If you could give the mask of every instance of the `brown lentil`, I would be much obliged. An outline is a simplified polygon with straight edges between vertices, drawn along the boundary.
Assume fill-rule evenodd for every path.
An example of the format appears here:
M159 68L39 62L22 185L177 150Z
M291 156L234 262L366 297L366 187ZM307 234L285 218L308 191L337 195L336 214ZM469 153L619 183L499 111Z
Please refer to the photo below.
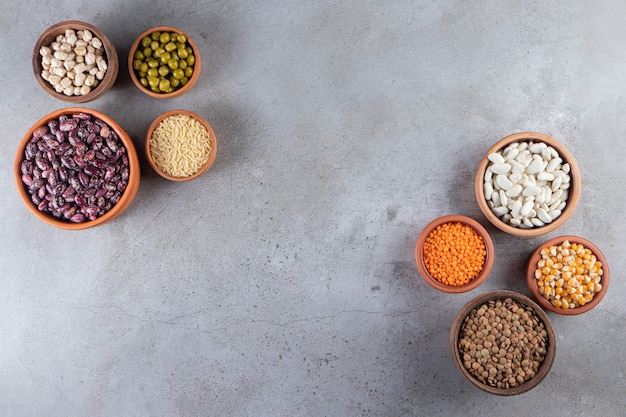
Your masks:
M548 334L543 323L530 307L523 305L510 298L489 301L470 311L460 329L458 347L464 366L472 376L484 384L494 387L506 389L517 386L534 377L546 356L548 348Z

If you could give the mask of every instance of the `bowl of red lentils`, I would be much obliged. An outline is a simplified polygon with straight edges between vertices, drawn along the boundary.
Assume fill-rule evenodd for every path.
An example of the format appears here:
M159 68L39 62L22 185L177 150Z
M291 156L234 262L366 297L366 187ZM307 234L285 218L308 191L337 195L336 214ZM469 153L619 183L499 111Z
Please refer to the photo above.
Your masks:
M422 231L418 237L415 249L416 264L422 278L432 287L445 293L463 293L474 289L483 283L491 271L494 260L494 248L492 240L485 228L478 221L463 215L446 215L431 221Z
M453 360L458 370L466 380L478 388L491 394L509 396L524 393L537 386L548 374L553 364L556 353L556 337L551 323L544 310L527 296L513 291L498 290L479 295L465 304L457 314L450 331L450 347Z
M599 304L607 292L610 276L608 265L605 257L599 248L587 239L575 236L560 236L549 240L538 247L531 256L527 264L526 279L528 287L532 295L544 309L563 315L575 315L587 312Z

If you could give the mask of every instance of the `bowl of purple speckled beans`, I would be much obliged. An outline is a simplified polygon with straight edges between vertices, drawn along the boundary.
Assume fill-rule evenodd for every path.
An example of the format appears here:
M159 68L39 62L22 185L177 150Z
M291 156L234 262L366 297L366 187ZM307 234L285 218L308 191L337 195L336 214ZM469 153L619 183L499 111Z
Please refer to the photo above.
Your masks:
M50 225L64 229L75 230L84 229L100 225L115 219L129 207L137 192L140 178L140 169L138 156L131 139L112 118L96 110L83 108L66 108L52 112L35 123L24 136L20 144L15 158L14 169L15 181L19 194L27 208L38 218Z

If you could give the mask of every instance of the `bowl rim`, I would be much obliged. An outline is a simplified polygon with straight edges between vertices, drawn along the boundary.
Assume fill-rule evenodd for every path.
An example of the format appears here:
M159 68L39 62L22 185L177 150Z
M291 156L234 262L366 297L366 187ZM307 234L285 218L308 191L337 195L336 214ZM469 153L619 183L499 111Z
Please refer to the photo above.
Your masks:
M564 144L550 136L536 132L519 132L507 136L499 140L486 151L479 164L476 173L474 187L476 200L481 211L495 227L508 234L521 237L534 237L544 235L553 231L562 226L571 216L575 210L580 198L582 182L578 165L573 155ZM524 140L531 141L541 141L556 149L563 160L570 164L570 186L567 204L560 216L547 225L525 229L512 226L507 224L494 214L488 205L484 195L484 174L489 163L488 154L503 149L510 144Z
M202 61L200 52L194 40L184 31L178 28L170 26L157 26L146 30L138 36L130 47L127 61L129 74L132 81L139 90L151 97L161 99L167 99L177 97L191 90L199 78L202 65ZM164 31L181 33L186 37L187 41L194 51L195 60L194 67L194 71L192 76L186 84L170 93L156 93L144 87L139 81L133 67L134 53L142 39L156 31L162 32Z
M32 54L32 67L35 78L40 86L50 95L63 101L79 104L89 102L95 100L103 95L112 87L116 80L119 70L119 60L115 46L105 34L103 31L93 25L83 21L77 20L65 20L57 23L49 27L40 35L35 44ZM99 85L88 94L81 96L67 96L62 93L57 93L47 81L42 78L41 73L42 69L41 58L39 54L40 49L46 39L52 39L65 32L65 30L70 28L75 30L88 29L97 37L101 39L105 51L107 63L107 68L104 79L100 81Z
M554 362L556 354L556 344L557 344L555 332L547 314L539 305L526 295L510 290L495 290L478 295L467 302L458 312L454 319L451 327L449 345L454 363L456 367L465 378L473 385L482 390L495 395L508 396L520 394L528 391L537 386L548 374ZM458 346L458 338L464 319L473 308L490 300L510 298L518 302L529 306L543 322L548 335L548 350L544 359L539 369L534 377L515 387L507 389L499 388L490 386L481 382L475 378L467 371L463 365Z
M156 117L150 125L146 133L144 145L146 157L149 164L156 173L167 180L178 182L190 181L199 177L206 173L213 164L216 158L217 152L217 140L212 126L201 116L193 111L181 109L177 109L168 111ZM175 115L187 115L196 119L204 125L208 132L211 142L211 150L209 154L209 158L205 164L195 173L187 177L174 177L162 171L156 164L151 156L150 147L150 140L154 131L161 122L166 118Z
M19 143L14 162L14 181L21 199L31 213L44 222L55 227L68 230L81 230L104 224L118 217L133 201L138 189L140 180L140 165L138 155L131 138L116 121L106 114L95 109L80 107L69 107L56 110L44 116L29 128ZM126 148L129 161L129 168L130 172L127 186L118 203L104 214L96 219L79 223L73 223L61 220L39 211L32 201L21 180L21 165L24 158L24 148L31 139L33 133L36 128L54 119L58 119L62 115L80 113L90 114L101 119L114 130Z
M592 242L580 236L568 235L563 235L552 238L538 246L528 259L526 270L526 283L533 297L540 306L547 310L558 314L571 316L585 313L596 307L603 299L608 289L610 281L610 273L608 263L605 256L599 248ZM540 253L543 248L562 243L567 240L571 243L579 243L591 250L596 257L602 264L603 274L601 278L602 290L593 296L590 302L578 307L567 309L558 308L554 306L540 293L534 274L537 263L540 257Z
M472 218L464 215L456 214L451 214L436 218L430 222L423 228L418 237L415 247L415 259L418 270L424 281L434 288L442 292L456 294L470 291L481 285L486 279L490 273L494 263L494 246L491 238L488 232L479 222ZM466 284L459 286L450 286L440 282L430 275L424 263L422 254L425 241L428 236L437 226L447 223L456 223L458 222L467 225L476 231L482 238L485 245L486 255L483 269L479 275Z

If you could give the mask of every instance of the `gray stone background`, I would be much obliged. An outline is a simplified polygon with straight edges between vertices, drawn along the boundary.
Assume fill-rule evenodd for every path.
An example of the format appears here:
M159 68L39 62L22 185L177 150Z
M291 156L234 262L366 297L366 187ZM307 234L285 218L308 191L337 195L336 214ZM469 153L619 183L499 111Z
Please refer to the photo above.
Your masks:
M1 2L0 31L4 47L0 70L2 88L0 178L0 416L390 416L483 415L615 416L624 411L625 287L623 279L626 226L624 215L626 104L626 3L620 0L576 1L246 1L103 1ZM204 177L188 183L169 183L152 172L141 153L142 180L134 203L118 220L98 228L75 232L54 229L30 215L16 193L11 170L18 143L30 126L47 113L69 105L46 94L34 80L30 58L36 38L50 25L70 18L96 24L114 42L122 63L117 82L105 96L84 106L106 112L123 126L141 152L147 127L160 113L177 108L195 111L211 122L220 143L216 163ZM602 304L582 317L550 316L558 337L557 357L551 372L538 388L517 397L493 397L467 384L453 365L448 347L449 328L456 313L470 298L493 289L512 289L529 295L522 276L527 257L542 241L567 233L594 240L608 258L613 280ZM584 187L576 213L560 230L539 238L514 238L496 230L479 211L473 192L474 172L482 155L497 140L515 131L548 133L568 146L580 165ZM488 227L496 246L496 261L491 275L480 288L462 295L444 295L427 286L416 271L413 251L418 232L436 216L455 213L469 215ZM171 100L154 100L131 84L125 62L131 43L141 32L158 24L179 27L192 35L204 59L200 81L190 93Z

